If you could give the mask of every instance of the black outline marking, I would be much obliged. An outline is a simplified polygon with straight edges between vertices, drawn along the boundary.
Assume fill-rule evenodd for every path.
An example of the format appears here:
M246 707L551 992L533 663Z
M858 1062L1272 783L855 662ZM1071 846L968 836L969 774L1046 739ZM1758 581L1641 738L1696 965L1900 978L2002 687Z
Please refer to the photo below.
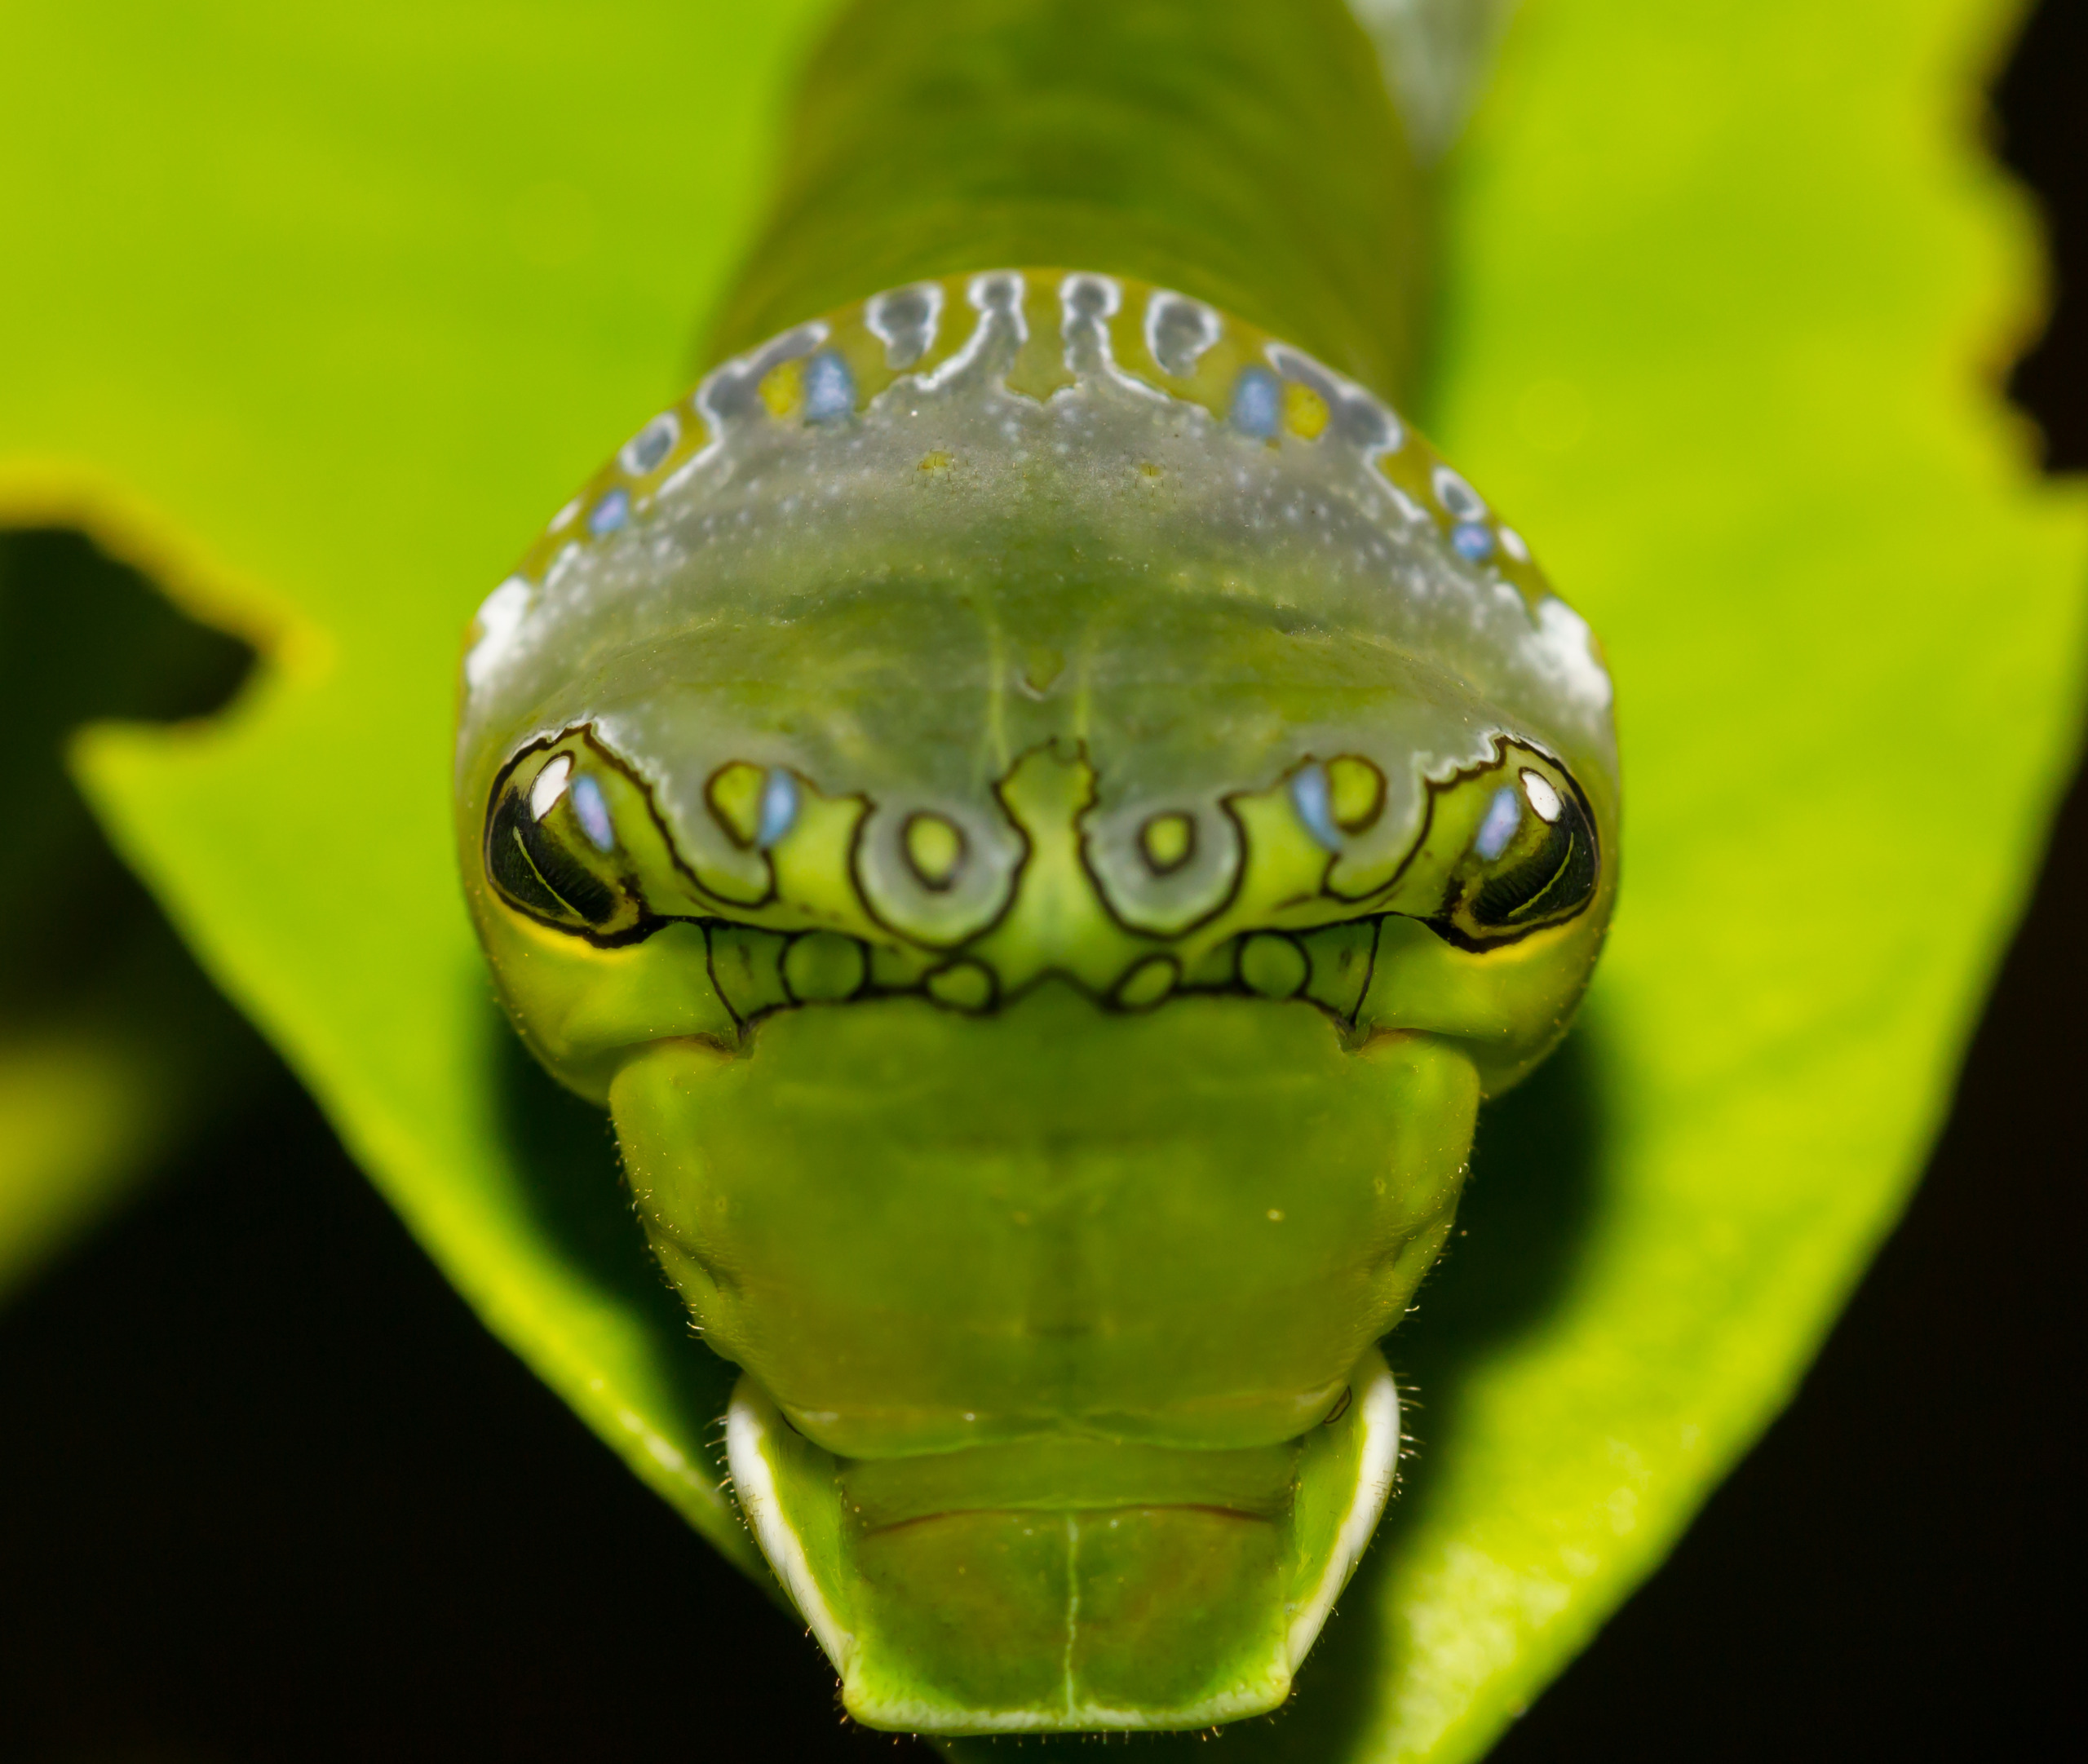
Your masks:
M1236 980L1250 996L1270 1002L1285 1002L1306 997L1312 975L1312 961L1296 935L1286 931L1264 927L1238 934L1239 953L1235 963ZM1265 938L1279 939L1289 944L1302 964L1302 971L1297 984L1286 993L1276 994L1264 992L1244 979L1244 962L1248 946L1254 939ZM1338 1015L1329 1010L1329 1015ZM1307 1002L1319 1002L1307 998Z
M765 793L767 778L772 767L762 767L750 760L733 759L718 766L704 782L703 799L707 811L731 842L744 851L757 851L760 823L761 798L757 797L754 832L743 837L719 803L715 789L720 779L728 771L744 767L760 774L760 789Z
M792 1007L805 1008L812 1006L852 1003L865 996L871 989L869 946L861 939L834 929L817 929L785 934L786 939L778 965L778 973L783 989ZM855 985L847 993L834 998L810 999L801 997L792 984L787 970L790 952L810 938L835 937L853 945L860 952L860 969ZM709 944L709 933L706 928L706 948Z
M1429 840L1437 798L1476 778L1503 770L1519 752L1544 762L1564 782L1587 840L1590 878L1587 894L1573 909L1479 939L1462 931L1442 909L1432 915L1369 911L1298 931L1260 926L1237 930L1206 954L1231 951L1229 979L1211 985L1190 982L1178 949L1153 946L1132 962L1105 994L1064 970L1047 968L1013 989L1004 988L997 969L965 950L998 928L1011 911L1034 846L1002 794L1008 780L1031 755L1046 749L1067 764L1062 737L1025 749L994 785L994 799L1020 848L1004 900L991 919L953 944L938 944L892 926L877 912L860 879L861 846L878 805L860 792L827 797L794 767L781 768L823 800L860 804L848 838L848 872L865 915L907 947L946 957L908 986L881 986L874 980L873 942L829 925L784 931L733 916L772 905L778 899L774 862L763 852L768 887L757 901L731 902L704 886L683 857L658 807L652 785L597 736L591 721L526 743L494 775L481 848L484 879L501 905L520 917L599 948L630 947L670 924L692 923L704 933L706 969L714 994L741 1034L778 1010L886 998L916 997L965 1016L991 1015L1048 980L1071 985L1103 1010L1143 1015L1180 997L1238 997L1263 1003L1305 1002L1345 1028L1355 1028L1373 988L1383 922L1396 917L1422 925L1451 946L1478 956L1570 922L1594 903L1603 885L1601 843L1594 811L1576 776L1561 759L1533 741L1497 731L1491 738L1494 757L1440 780L1427 779L1422 824L1407 853L1388 881L1362 895L1342 895L1329 883L1339 853L1329 853L1318 895L1337 902L1364 901L1395 891ZM548 756L575 742L629 781L642 799L675 868L697 896L720 903L718 912L661 913L649 906L627 871L619 882L617 898L636 914L630 926L608 933L546 913L517 899L494 869L491 848L507 791L520 808L526 796L514 776L533 755ZM1268 790L1228 792L1217 805L1232 820L1241 858L1223 897L1209 911L1172 935L1149 932L1122 919L1090 862L1089 818L1103 804L1099 776L1082 740L1074 740L1070 758L1096 778L1095 795L1075 818L1076 851L1095 898L1117 926L1148 946L1174 944L1232 906L1245 882L1252 847L1235 803ZM718 979L713 930L726 927L782 937L777 976L785 1001L743 1014ZM1303 944L1319 932L1363 924L1374 927L1356 1011L1346 1015L1310 995L1312 957ZM790 948L807 935L844 936L862 949L862 979L846 999L800 1001L782 969ZM1241 957L1251 937L1277 935L1298 948L1307 973L1298 990L1280 1000L1249 987L1240 975ZM987 1002L972 1008L936 997L928 982L963 966L975 966L990 982ZM1151 1005L1125 1005L1119 993L1130 978L1157 959L1174 968L1170 988ZM549 899L577 917L517 837L514 853ZM1309 754L1279 775L1279 787L1317 760ZM1538 900L1567 869L1570 852L1531 900ZM1193 837L1201 831L1201 816L1188 812ZM1316 898L1307 894L1279 904L1279 909ZM1462 905L1473 891L1468 885L1449 910Z
M1183 990L1183 969L1179 957L1170 952L1157 952L1144 956L1131 964L1111 988L1104 1002L1113 1010L1128 1015L1146 1015L1159 1008ZM1148 1001L1139 1004L1126 1001L1122 995L1135 977L1157 966L1165 966L1172 971L1166 988Z
M1344 834L1352 838L1369 830L1382 817L1389 798L1389 784L1382 768L1367 755L1346 752L1323 763L1329 776L1329 811L1334 825ZM1352 821L1343 820L1334 812L1332 775L1333 767L1344 761L1353 762L1367 768L1376 782L1376 792L1370 810L1360 818Z

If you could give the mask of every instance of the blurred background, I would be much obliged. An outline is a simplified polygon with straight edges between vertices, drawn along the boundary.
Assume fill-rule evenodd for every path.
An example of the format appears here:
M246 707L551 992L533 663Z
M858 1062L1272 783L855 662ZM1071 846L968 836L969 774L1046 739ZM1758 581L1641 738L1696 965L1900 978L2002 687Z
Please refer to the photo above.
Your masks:
M140 581L69 533L0 534L0 681L14 717L11 836L52 861L0 865L7 953L0 975L0 1029L34 1028L54 1048L95 998L144 999L195 1026L172 1050L142 1045L92 1168L108 1174L113 1223L34 1234L42 1265L0 1304L0 1759L48 1760L931 1757L925 1749L841 1724L819 1655L481 1329L352 1165L294 1081L212 993L100 836L60 769L64 732L90 718L192 716L227 700L249 661L239 644L182 621ZM2080 1639L2079 1386L2088 1070L2088 785L2077 776L1922 1187L1791 1408L1714 1500L1674 1556L1502 1743L1498 1760L2015 1756L2081 1726L2070 1678ZM2050 327L2013 370L2010 393L2043 427L2049 470L2088 470L2088 4L2044 0L1994 91L1994 138L2048 215L2058 280ZM19 1122L77 1077L58 1061L7 1075ZM184 1147L140 1177L123 1137ZM91 976L45 957L90 945L102 953ZM134 670L75 665L93 652L143 658Z

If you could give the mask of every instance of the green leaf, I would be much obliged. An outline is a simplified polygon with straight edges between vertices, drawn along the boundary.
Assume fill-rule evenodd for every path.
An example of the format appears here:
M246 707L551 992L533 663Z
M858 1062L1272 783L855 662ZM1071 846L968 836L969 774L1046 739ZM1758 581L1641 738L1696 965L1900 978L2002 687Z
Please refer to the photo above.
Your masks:
M1484 1121L1464 1236L1389 1351L1419 1399L1409 1483L1286 1714L1228 1739L1243 1754L1337 1759L1475 1757L1629 1592L1785 1399L1920 1168L1984 986L2021 900L2078 727L2088 510L2077 489L2042 485L1988 378L2022 334L2037 276L2024 207L1976 151L1977 92L2017 8L2000 0L1528 0L1452 179L1435 435L1521 527L1604 637L1620 688L1628 800L1624 904L1585 1026L1555 1063ZM0 58L40 69L0 116L12 271L0 285L0 515L85 524L188 600L270 640L268 676L207 734L101 733L85 769L108 825L213 972L284 1050L420 1240L493 1327L692 1522L762 1575L719 1483L712 1425L728 1384L644 1257L599 1120L546 1089L498 1019L457 895L446 811L453 661L469 612L571 485L687 378L690 338L748 233L792 57L826 8L643 3L170 8L133 3L8 15Z

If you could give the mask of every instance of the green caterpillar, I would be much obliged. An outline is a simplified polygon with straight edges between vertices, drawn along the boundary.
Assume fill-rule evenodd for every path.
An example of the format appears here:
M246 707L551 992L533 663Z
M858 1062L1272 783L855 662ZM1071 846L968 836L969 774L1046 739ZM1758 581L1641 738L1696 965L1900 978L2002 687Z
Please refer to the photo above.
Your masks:
M940 1733L1197 1727L1277 1706L1378 1522L1399 1452L1399 1399L1379 1350L1449 1231L1480 1102L1522 1077L1563 1035L1599 949L1614 891L1617 792L1609 680L1586 626L1549 590L1524 541L1394 410L1420 356L1426 188L1368 42L1339 5L1223 0L995 0L962 10L869 0L843 17L809 76L772 229L719 326L728 358L640 431L554 519L480 612L468 647L456 780L460 853L475 918L514 1021L554 1075L612 1110L640 1220L710 1346L744 1368L727 1426L734 1488L763 1549L869 1725Z

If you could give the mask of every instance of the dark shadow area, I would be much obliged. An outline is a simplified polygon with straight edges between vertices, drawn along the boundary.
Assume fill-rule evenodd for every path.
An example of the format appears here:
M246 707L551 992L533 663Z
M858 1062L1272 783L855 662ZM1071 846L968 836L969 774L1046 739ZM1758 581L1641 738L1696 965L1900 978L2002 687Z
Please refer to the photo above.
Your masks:
M2082 1500L2088 1480L2078 1372L2088 1320L2081 1247L2088 1240L2088 771L2076 779L2053 835L2046 866L1960 1078L1951 1119L1909 1213L1869 1272L1793 1406L1711 1501L1671 1558L1493 1754L1499 1764L1686 1760L2016 1759L2061 1752L2085 1724L2073 1679L2081 1647ZM2042 424L2053 470L2088 468L2088 7L2077 0L2047 0L2032 20L1997 91L2006 157L2037 189L2052 232L2059 284L2051 325L2014 375L2012 394Z
M0 703L4 703L8 770L6 861L0 864L0 1018L11 1019L69 1002L103 966L122 958L139 939L167 935L150 896L113 854L64 768L65 742L81 724L103 719L165 722L206 715L228 703L246 677L254 657L244 643L186 619L142 578L73 532L40 529L0 533Z
M726 1471L720 1422L738 1372L706 1346L693 1330L688 1311L655 1260L632 1205L608 1112L569 1092L551 1078L503 1019L489 1026L486 1041L495 1064L494 1088L511 1152L524 1180L526 1200L538 1224L584 1277L622 1308L643 1320L677 1375L685 1437L701 1441L720 1478Z
M1600 1015L1590 1010L1555 1056L1513 1093L1483 1109L1456 1230L1444 1256L1423 1284L1414 1311L1382 1345L1402 1390L1402 1427L1414 1445L1402 1466L1400 1486L1370 1552L1302 1671L1295 1698L1277 1715L1228 1730L1225 1738L1228 1764L1291 1763L1347 1754L1351 1737L1377 1709L1371 1664L1385 1658L1387 1602L1373 1589L1395 1558L1398 1534L1426 1511L1441 1457L1430 1444L1454 1435L1462 1393L1475 1365L1548 1315L1570 1283L1595 1222L1601 1200L1596 1180L1608 1084Z
M1421 1440L1440 1427L1469 1367L1547 1317L1562 1297L1593 1227L1600 1200L1596 1180L1609 1081L1599 1006L1586 1013L1557 1053L1518 1088L1482 1110L1457 1227L1444 1253L1421 1289L1415 1311L1386 1342L1387 1352L1410 1398L1406 1430ZM1409 1465L1403 1503L1427 1476L1425 1449L1419 1465Z
M73 531L0 531L0 707L4 707L7 794L0 846L0 1070L28 1074L47 1050L62 1047L121 1085L128 1109L101 1154L68 1167L73 1200L55 1211L8 1212L0 1251L0 1287L58 1256L104 1212L167 1166L208 1121L240 1105L271 1063L258 1037L202 978L146 890L116 856L66 770L67 743L81 725L104 719L164 723L206 716L228 704L254 661L246 643L186 618L142 577ZM11 1155L0 1165L0 1183L30 1178ZM26 1124L0 1119L0 1134Z
M2074 784L2043 878L1962 1076L1952 1120L1909 1214L1869 1274L1792 1407L1718 1493L1666 1566L1527 1716L1494 1756L1504 1764L1574 1760L1841 1760L1859 1757L2014 1758L2044 1755L2084 1725L2073 1679L2081 1647L2081 1500L2088 1471L2080 1413L2080 1359L2088 1313L2080 1255L2088 1231L2088 1126L2081 1105L2088 1074L2081 1012L2088 992L2088 774Z
M285 1074L261 1104L199 1148L184 1172L0 1319L0 1756L10 1760L831 1759L891 1755L890 1743L839 1726L830 1674L812 1644L649 1492L484 1329L416 1247Z
M2046 469L2055 472L2088 471L2088 7L2080 0L2044 0L2030 19L1993 95L2000 123L1998 146L2005 160L2035 192L2043 211L2052 266L2052 309L2046 329L2015 367L2008 387L2014 401L2037 418L2045 438Z

